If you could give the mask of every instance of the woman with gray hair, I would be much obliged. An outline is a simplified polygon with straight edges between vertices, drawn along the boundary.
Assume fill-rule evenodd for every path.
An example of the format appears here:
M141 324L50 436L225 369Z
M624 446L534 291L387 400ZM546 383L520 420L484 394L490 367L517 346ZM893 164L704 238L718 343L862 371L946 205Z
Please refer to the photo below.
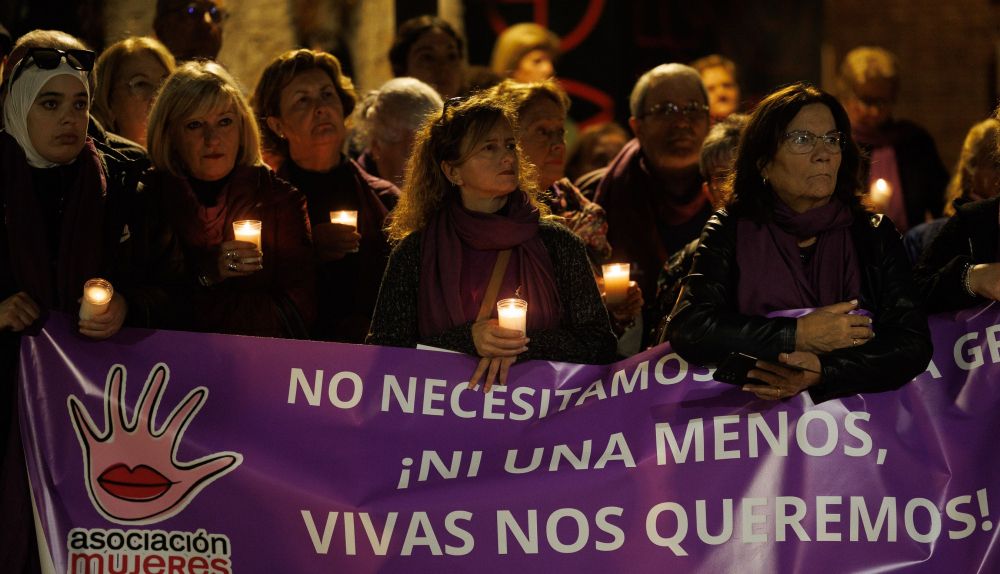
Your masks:
M415 134L428 115L439 116L443 105L442 97L429 85L415 78L404 77L388 80L380 89L370 92L360 104L357 113L358 136L365 151L358 161L369 174L390 181L399 187L403 185L406 164L412 149Z

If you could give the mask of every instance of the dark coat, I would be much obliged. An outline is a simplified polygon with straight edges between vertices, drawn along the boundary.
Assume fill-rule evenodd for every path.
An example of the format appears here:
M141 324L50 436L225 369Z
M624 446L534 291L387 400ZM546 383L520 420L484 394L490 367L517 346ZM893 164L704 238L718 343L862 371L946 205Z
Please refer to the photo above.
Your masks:
M855 220L851 230L861 269L860 308L872 312L875 337L862 346L840 349L821 355L822 381L808 390L815 402L858 393L892 390L901 386L923 371L931 358L932 348L927 322L912 282L910 266L897 231L887 217L873 216L868 220ZM778 354L795 350L796 319L741 315L736 312L736 296L740 275L736 265L737 237L737 219L720 209L707 223L692 268L672 314L667 333L673 348L685 359L698 364L718 364L732 352L741 352L775 362Z

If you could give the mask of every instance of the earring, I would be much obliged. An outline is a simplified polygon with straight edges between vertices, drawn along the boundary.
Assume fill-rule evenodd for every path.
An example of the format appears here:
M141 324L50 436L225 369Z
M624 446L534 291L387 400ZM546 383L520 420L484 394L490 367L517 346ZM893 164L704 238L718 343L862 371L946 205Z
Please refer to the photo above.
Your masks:
M762 175L762 184L765 186L767 186L768 182L768 178L767 177Z

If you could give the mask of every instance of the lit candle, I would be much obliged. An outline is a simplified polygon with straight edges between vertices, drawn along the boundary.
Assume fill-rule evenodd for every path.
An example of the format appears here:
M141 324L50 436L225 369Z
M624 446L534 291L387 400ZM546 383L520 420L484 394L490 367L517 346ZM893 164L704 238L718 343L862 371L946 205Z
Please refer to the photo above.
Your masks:
M878 212L883 212L887 211L893 192L891 185L884 179L879 178L871 184L869 194L872 205Z
M330 211L330 222L351 227L356 231L357 229L357 210L340 210L338 211ZM348 251L352 253L358 252L358 248Z
M257 220L243 220L239 221L234 221L233 224L235 239L256 244L257 250L261 250L261 221Z
M627 298L630 274L630 264L626 263L611 263L602 266L607 305L615 305L624 302Z
M349 226L357 229L357 211L353 210L342 210L340 211L330 211L330 222L333 223Z
M498 301L497 305L499 322L499 326L506 329L516 330L526 334L526 325L527 301L517 298L509 298Z
M82 299L79 314L79 318L83 320L88 320L93 318L106 312L114 291L111 283L103 279L95 278L87 281L84 286Z

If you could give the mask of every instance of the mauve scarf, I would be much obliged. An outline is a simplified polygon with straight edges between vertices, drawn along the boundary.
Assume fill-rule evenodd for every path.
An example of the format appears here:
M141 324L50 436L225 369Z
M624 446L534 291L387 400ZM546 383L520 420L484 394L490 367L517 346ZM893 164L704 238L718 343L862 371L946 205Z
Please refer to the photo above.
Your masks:
M854 218L850 209L835 198L826 205L799 214L776 198L773 222L761 224L742 218L737 222L737 262L740 274L737 292L739 312L748 315L764 315L775 310L819 307L858 298L860 291L860 269L850 230ZM804 264L798 242L816 236L815 252Z
M490 272L471 279L481 287L476 291L484 292L489 281L494 262L500 250L512 249L511 263L517 262L516 272L522 298L528 302L527 329L551 329L559 326L561 304L557 290L551 260L538 234L539 213L521 190L511 193L502 215L465 210L457 196L450 199L433 215L422 233L421 273L418 304L419 332L423 339L477 319L464 310L463 301L471 295L461 290L463 270L471 266L463 258L463 251L476 250L490 260Z
M104 221L107 187L105 173L99 153L90 137L75 161L80 163L75 181L64 191L65 199L57 249L57 264L53 278L42 209L37 197L32 173L23 150L9 134L3 132L0 137L0 175L12 271L20 289L26 292L44 308L75 312L85 282L100 272L105 238Z

